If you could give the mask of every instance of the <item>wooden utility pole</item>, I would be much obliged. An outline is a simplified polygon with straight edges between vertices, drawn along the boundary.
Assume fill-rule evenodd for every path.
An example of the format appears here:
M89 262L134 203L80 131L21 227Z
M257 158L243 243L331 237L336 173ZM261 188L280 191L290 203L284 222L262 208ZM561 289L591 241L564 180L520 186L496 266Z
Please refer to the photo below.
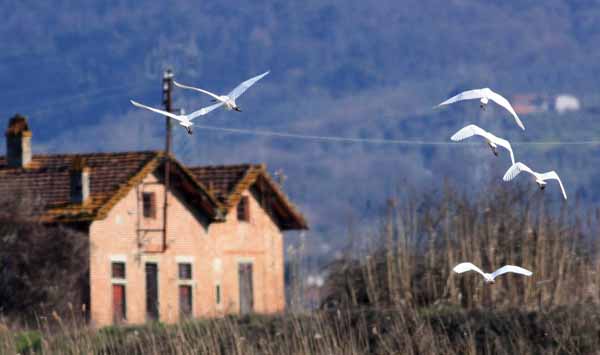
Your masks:
M170 189L170 172L171 150L171 134L172 126L170 117L166 117L166 133L164 167L164 181L165 185L163 219L163 251L167 249L167 227L168 205L168 196ZM163 101L164 107L167 112L172 112L172 100L173 78L174 75L171 69L167 69L163 75Z

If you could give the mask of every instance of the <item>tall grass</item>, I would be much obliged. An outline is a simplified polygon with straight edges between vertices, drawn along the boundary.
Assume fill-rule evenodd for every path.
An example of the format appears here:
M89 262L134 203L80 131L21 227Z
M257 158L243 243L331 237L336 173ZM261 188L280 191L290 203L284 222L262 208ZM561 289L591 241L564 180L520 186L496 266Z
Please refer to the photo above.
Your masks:
M272 316L228 317L219 319L190 321L172 325L152 324L134 327L111 327L97 330L86 327L68 327L52 331L42 327L35 331L0 331L0 354L11 354L198 354L415 354L588 354L600 348L600 308L593 305L558 307L550 311L498 310L466 310L459 307L450 308L437 306L418 309L408 307L390 308L362 308Z
M541 309L584 302L598 303L600 275L598 225L598 213L569 210L559 205L547 205L542 193L500 188L489 191L477 200L467 198L446 187L440 194L427 197L418 203L408 200L401 204L390 202L386 216L376 232L361 236L371 242L371 247L357 257L348 257L331 264L326 305L337 307L408 305L419 307L440 303L458 305L471 309L479 307ZM458 275L451 272L454 265L467 260L490 272L506 264L520 265L533 271L533 277L516 276L509 274L502 276L492 285L484 284L480 275L473 273Z

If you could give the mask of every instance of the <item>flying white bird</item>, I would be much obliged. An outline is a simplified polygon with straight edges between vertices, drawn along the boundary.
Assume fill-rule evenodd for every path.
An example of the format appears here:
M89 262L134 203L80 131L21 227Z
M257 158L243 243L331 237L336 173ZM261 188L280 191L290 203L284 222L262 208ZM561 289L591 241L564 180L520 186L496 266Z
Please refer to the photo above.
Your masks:
M465 91L456 95L449 99L439 104L438 107L444 105L450 104L458 101L474 99L480 99L480 107L485 110L486 106L490 100L494 101L499 105L503 107L510 112L521 129L526 130L522 122L507 99L495 92L488 88L483 88L481 89L477 89Z
M534 176L536 182L540 188L540 189L544 190L546 184L547 184L546 180L555 179L559 182L560 187L565 200L567 199L566 193L562 183L558 175L555 171L552 171L544 173L539 173L535 172L521 162L517 162L508 169L503 177L503 181L509 181L515 178L520 172L524 171Z
M451 138L452 141L460 141L473 136L477 135L485 138L494 155L498 156L497 146L501 146L509 151L512 163L513 164L515 163L514 156L510 143L507 140L497 137L491 133L488 132L475 125L471 124L471 125L466 126L454 134Z
M453 271L460 274L469 271L476 271L484 277L486 283L494 283L496 277L506 273L514 273L523 275L527 276L531 276L532 272L528 270L521 267L510 265L504 266L492 273L486 273L481 270L473 264L469 262L465 262L457 265L453 268Z
M217 95L209 91L202 89L194 87L184 85L174 81L175 85L181 88L194 90L209 95L214 98L212 102L220 102L225 105L226 110L234 110L240 112L242 111L237 104L235 100L245 92L249 88L269 73L270 71L264 73L249 79L245 81L240 84L234 89L226 95Z
M219 107L224 104L222 102L206 107L186 115L178 115L162 110L147 106L139 103L133 100L129 100L133 105L139 107L164 115L177 120L180 125L186 128L188 134L192 134L192 127L193 125L192 120L198 117L206 114Z

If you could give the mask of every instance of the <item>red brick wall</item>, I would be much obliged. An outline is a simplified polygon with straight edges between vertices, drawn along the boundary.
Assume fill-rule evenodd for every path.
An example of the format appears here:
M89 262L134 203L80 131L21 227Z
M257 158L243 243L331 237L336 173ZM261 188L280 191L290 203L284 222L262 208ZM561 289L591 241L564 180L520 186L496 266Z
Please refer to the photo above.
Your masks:
M238 262L253 262L254 310L261 313L282 311L285 306L283 264L283 235L250 192L246 191L250 205L250 218L249 222L237 221L236 209L232 208L224 222L207 224L205 217L185 202L177 191L170 193L167 240L167 250L163 253L145 253L144 250L159 250L162 245L162 231L138 232L138 229L162 229L164 187L152 173L114 207L104 220L93 222L90 228L90 279L91 317L94 325L112 324L112 283L122 281L111 279L110 269L111 259L126 259L126 287L127 323L140 323L146 321L145 286L144 262L157 262L159 271L159 311L161 321L174 322L179 316L177 260L193 260L193 313L195 317L219 315L225 313L237 313L239 309ZM155 219L143 219L141 193L155 191L157 204ZM215 288L217 284L221 284L221 305L216 305Z

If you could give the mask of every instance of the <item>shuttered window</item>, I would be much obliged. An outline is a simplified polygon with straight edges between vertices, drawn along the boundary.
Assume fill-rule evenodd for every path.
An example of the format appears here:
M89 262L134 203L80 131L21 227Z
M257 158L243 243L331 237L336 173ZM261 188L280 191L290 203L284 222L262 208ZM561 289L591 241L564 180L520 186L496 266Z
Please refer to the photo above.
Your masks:
M113 292L113 324L119 324L125 321L127 317L126 312L127 307L126 306L126 286L119 284L112 284Z
M127 317L126 310L127 310L126 303L126 266L125 262L117 261L113 261L111 264L111 278L113 279L112 290L112 298L113 320L113 324L119 324L125 321Z

